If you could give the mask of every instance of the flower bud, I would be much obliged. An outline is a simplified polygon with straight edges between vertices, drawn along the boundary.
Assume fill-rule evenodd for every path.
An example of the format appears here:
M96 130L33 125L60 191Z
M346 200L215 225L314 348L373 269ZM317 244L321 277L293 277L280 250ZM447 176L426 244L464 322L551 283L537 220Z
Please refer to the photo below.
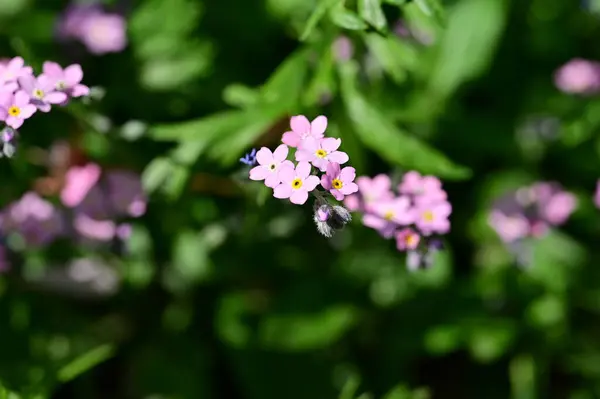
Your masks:
M349 211L342 206L337 205L321 204L316 207L313 219L315 222L318 232L328 238L332 237L335 232L343 228L352 219Z

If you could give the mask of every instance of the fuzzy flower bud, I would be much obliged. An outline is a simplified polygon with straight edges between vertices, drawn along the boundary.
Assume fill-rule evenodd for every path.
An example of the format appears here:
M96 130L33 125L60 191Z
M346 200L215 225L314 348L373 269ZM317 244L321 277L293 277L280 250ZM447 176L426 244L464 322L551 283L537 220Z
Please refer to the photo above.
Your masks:
M313 218L319 232L324 236L328 238L332 237L335 232L344 228L347 223L351 221L351 213L345 208L343 206L326 204L322 204L315 207L315 210Z

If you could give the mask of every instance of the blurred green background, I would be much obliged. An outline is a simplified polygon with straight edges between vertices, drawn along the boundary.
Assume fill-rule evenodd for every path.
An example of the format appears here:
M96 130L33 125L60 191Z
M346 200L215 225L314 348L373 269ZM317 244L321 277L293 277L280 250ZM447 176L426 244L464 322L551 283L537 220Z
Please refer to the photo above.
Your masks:
M122 250L63 242L38 248L12 247L11 267L0 278L0 399L199 399L204 398L285 399L600 398L600 249L600 215L591 202L600 166L600 98L563 94L554 86L553 73L572 58L600 59L600 3L569 0L171 0L105 1L106 10L126 18L128 46L122 51L94 55L78 42L57 40L57 23L68 4L53 0L0 0L0 56L22 56L38 71L44 60L82 64L85 83L95 88L93 97L33 118L22 127L17 155L0 160L2 207L33 188L58 205L57 191L40 189L40 179L60 179L61 167L93 161L105 168L138 171L150 199L147 215L133 221L134 231ZM274 147L294 114L329 117L328 134L339 138L359 176L415 170L441 177L454 208L446 247L431 269L410 273L394 244L361 225L360 218L330 241L318 235L311 220L312 210L272 198L262 184L247 181L247 169L237 160L254 146ZM521 269L485 221L493 200L506 191L539 180L555 180L578 196L579 208L567 224L534 243L534 264ZM102 263L115 282L110 290L96 292L80 281L54 275L73 258L83 256ZM58 143L67 143L71 154L51 163L40 161Z

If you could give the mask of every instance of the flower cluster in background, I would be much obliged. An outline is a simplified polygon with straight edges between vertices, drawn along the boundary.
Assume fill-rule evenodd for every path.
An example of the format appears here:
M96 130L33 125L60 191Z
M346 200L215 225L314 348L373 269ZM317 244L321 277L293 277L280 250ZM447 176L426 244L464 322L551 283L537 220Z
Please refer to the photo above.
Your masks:
M34 191L27 192L18 200L7 206L0 214L0 236L16 233L22 238L25 248L47 246L57 239L67 237L77 243L93 247L106 243L125 240L130 236L131 230L130 220L138 218L145 214L147 200L142 188L139 176L129 171L102 171L99 165L91 163L86 165L71 167L65 177L65 182L60 194L61 207L43 198ZM6 248L1 248L3 254Z
M519 250L522 241L529 238L539 238L545 235L551 227L562 225L566 222L577 206L576 196L563 190L559 184L551 182L539 182L530 186L522 187L503 196L494 203L488 218L488 223L495 231L503 242L512 249Z
M126 34L127 24L125 19L121 14L105 12L101 5L96 3L89 4L73 4L67 8L62 17L59 21L57 29L59 38L68 41L73 40L81 42L87 49L90 53L98 55L109 53L121 52L127 45L127 38Z
M284 133L280 145L273 151L264 147L240 160L244 164L252 164L254 160L259 164L249 171L249 179L257 181L263 181L266 186L273 189L273 197L281 199L289 199L293 204L303 205L307 200L311 192L316 198L314 219L320 232L329 238L338 229L344 226L351 218L349 212L339 205L332 205L327 197L332 197L339 201L343 200L346 196L357 192L358 188L354 181L356 173L354 168L349 166L341 167L350 160L348 155L340 150L341 139L326 137L327 117L320 115L311 122L304 115L298 115L291 118L290 123L291 130ZM287 159L291 148L294 150L295 163ZM324 189L318 191L319 184Z
M441 248L441 241L438 236L448 233L450 229L449 217L452 211L451 205L447 200L447 195L439 179L432 176L421 176L418 172L410 171L404 175L401 181L394 192L392 181L389 176L381 174L371 178L362 176L357 179L358 193L347 198L345 204L349 210L363 213L362 221L365 226L375 229L386 239L395 238L397 249L402 252L407 251L407 264L410 269L431 266L435 252Z
M555 73L554 79L556 87L563 92L570 94L578 94L591 95L600 92L600 63L579 58L574 58L559 68Z
M89 88L81 83L83 76L82 68L76 64L63 68L56 63L48 61L44 62L42 73L36 76L32 68L26 65L23 58L16 57L0 64L0 121L4 122L5 126L1 134L4 155L11 156L14 152L14 141L17 135L16 129L20 128L26 120L38 111L48 113L54 105L65 106L71 98L81 97L89 94Z

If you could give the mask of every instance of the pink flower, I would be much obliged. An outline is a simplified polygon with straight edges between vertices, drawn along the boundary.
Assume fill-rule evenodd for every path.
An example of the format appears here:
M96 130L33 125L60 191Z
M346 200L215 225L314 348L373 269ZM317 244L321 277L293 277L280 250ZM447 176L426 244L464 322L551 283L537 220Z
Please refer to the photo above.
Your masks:
M409 228L405 228L395 233L397 234L395 235L397 247L398 251L412 250L418 247L420 241L420 237L413 229Z
M577 203L575 196L572 194L567 192L561 191L550 197L547 202L540 204L540 212L542 217L549 223L555 225L559 225L565 223L575 208Z
M509 243L517 241L527 236L530 231L530 225L527 219L523 216L518 214L514 216L508 216L497 210L495 210L490 213L488 220L489 225L493 228L500 237L502 241Z
M126 21L121 15L104 13L91 13L83 20L81 34L79 38L91 53L99 55L113 52L121 52L127 46L126 27Z
M32 75L28 75L17 79L21 87L31 98L33 104L42 112L49 112L51 108L51 104L59 104L64 103L67 99L67 95L62 92L56 91L54 82L49 78L47 76L41 75L36 79L36 77Z
M89 87L81 84L83 77L83 72L80 65L74 64L69 66L64 69L57 63L48 61L43 63L43 75L49 78L53 83L56 89L56 90L64 92L71 97L79 97L88 95L90 91Z
M395 198L375 203L372 208L372 213L363 215L363 224L368 227L375 229L385 238L391 238L397 227L411 225L414 221L414 212L411 208L410 199L405 196L400 196Z
M434 203L425 203L419 205L416 211L416 217L415 224L420 231L425 235L429 235L433 233L444 234L449 232L450 228L450 223L448 218L452 210L451 204L445 200L444 202Z
M293 166L293 162L286 160L289 149L285 144L280 144L273 153L268 148L264 147L259 150L256 155L256 159L259 165L251 169L249 173L249 179L257 181L264 180L267 187L274 188L281 182L279 175L282 166L289 165Z
M307 162L298 162L297 166L294 169L294 165L290 163L282 166L279 175L281 182L274 190L274 197L281 199L289 198L292 203L300 205L305 203L308 198L308 193L316 188L319 183L319 179L317 176L311 175L311 165Z
M282 142L287 145L295 148L299 146L303 140L309 137L319 139L324 137L324 133L327 127L327 117L320 115L311 122L303 115L292 116L290 120L291 131L285 132L282 137Z
M568 62L557 70L554 77L556 87L563 92L571 94L594 94L600 90L600 63L578 58Z
M346 167L340 170L340 165L334 162L327 165L327 173L321 177L321 184L325 189L330 191L333 196L338 200L343 200L345 195L349 195L358 192L358 186L354 181L356 174L354 167Z
M65 176L65 184L60 194L61 200L66 207L74 207L80 204L87 195L91 189L95 186L99 179L101 172L100 167L96 164L90 164L80 167L74 166L68 170Z
M83 213L79 213L74 217L73 226L76 232L81 236L88 239L105 242L110 241L116 236L116 226L114 222L110 220L96 220Z
M329 163L334 162L340 164L346 163L349 159L346 153L337 150L341 144L341 139L337 138L330 138L316 139L312 137L309 137L302 142L295 155L297 161L307 161L323 172L325 172Z
M6 121L6 124L14 129L17 129L22 126L23 122L34 114L36 110L36 107L30 103L30 97L23 91L19 91L14 94L4 92L0 92L0 120Z
M391 199L395 196L391 190L391 179L386 174L380 174L372 178L362 176L355 179L359 190L357 194L349 196L345 199L345 205L352 211L364 208L364 212L371 212L373 204L377 203L378 201Z
M440 180L433 176L421 176L417 171L410 171L405 174L401 183L398 187L398 191L403 194L415 195L415 202L428 202L445 201L447 197L446 193L442 188Z
M0 83L5 84L11 83L15 83L18 78L33 74L33 70L30 66L25 66L24 59L21 57L15 57L6 64L0 64Z
M596 206L596 207L600 208L600 180L598 180L594 197L594 202Z

